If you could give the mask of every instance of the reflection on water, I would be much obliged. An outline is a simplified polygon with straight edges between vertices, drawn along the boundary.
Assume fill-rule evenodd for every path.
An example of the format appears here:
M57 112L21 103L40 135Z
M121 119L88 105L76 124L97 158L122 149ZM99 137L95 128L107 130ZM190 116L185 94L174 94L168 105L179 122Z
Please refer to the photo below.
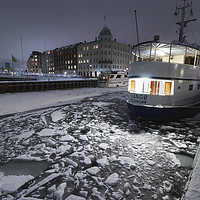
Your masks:
M18 175L16 176L23 175L31 175L35 177L39 175L41 171L42 171L48 167L50 163L49 163L45 161L31 161L17 160L13 160L1 165L0 166L0 172L2 172L5 176L8 175Z

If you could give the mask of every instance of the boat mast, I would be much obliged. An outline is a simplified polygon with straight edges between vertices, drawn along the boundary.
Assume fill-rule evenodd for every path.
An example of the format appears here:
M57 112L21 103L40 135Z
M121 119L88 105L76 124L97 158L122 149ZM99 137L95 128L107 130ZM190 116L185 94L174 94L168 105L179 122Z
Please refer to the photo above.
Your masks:
M137 43L139 44L139 35L138 28L137 16L137 12L135 9L134 13L135 11L135 19L136 27L137 39ZM140 46L138 45L139 57L140 59Z
M185 2L187 1L185 0L183 0L184 2L183 6L178 7L177 5L175 15L177 15L180 13L177 11L181 10L181 20L182 21L175 23L180 26L179 31L179 42L182 43L185 41L186 36L184 36L184 28L187 27L187 23L190 22L195 21L198 19L185 20L185 12L186 8L191 7L192 5L192 1L190 4Z

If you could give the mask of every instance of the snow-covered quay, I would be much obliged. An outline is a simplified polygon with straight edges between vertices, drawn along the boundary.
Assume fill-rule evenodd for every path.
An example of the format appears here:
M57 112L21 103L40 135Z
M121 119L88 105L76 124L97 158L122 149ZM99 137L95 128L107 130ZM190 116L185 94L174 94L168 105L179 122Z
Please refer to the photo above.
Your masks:
M113 200L117 199L138 200L149 200L153 199L170 200L180 199L182 195L190 172L190 168L197 148L197 139L200 134L200 123L199 116L177 121L160 122L146 121L136 121L131 117L126 105L127 93L126 88L85 88L71 90L9 94L0 95L0 105L4 105L0 110L0 199L7 200L19 199L26 200L54 199L59 200Z

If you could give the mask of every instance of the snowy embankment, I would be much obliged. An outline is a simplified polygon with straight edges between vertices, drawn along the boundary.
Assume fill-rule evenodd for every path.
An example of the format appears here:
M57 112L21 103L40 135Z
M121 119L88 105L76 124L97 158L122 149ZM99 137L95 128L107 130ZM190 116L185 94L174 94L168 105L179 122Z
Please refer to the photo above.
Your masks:
M123 91L127 91L127 87L119 87L117 88L82 88L66 90L55 90L39 92L16 93L0 94L0 116L14 113L27 111L30 110L48 107L66 104L70 103L74 103L86 97L95 96L101 95L106 92Z

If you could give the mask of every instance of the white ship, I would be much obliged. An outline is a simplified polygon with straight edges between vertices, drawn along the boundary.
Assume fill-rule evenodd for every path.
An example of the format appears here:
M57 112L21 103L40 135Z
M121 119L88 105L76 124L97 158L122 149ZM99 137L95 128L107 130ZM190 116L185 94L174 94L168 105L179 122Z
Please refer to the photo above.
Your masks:
M159 42L159 37L154 37L154 41L140 43L133 48L133 52L135 56L135 61L131 66L128 88L129 94L127 103L130 111L136 119L151 119L162 120L182 118L197 114L200 110L200 47L189 45L184 42L183 30L185 25L189 22L196 19L185 21L183 17L181 21L176 23L180 26L179 41L170 43L165 43ZM177 7L177 9L182 11L182 17L185 16L185 9L192 5L185 2L182 7Z
M101 87L124 87L128 85L128 76L126 72L120 71L107 71L109 72L105 72L99 76L98 81L98 86Z

